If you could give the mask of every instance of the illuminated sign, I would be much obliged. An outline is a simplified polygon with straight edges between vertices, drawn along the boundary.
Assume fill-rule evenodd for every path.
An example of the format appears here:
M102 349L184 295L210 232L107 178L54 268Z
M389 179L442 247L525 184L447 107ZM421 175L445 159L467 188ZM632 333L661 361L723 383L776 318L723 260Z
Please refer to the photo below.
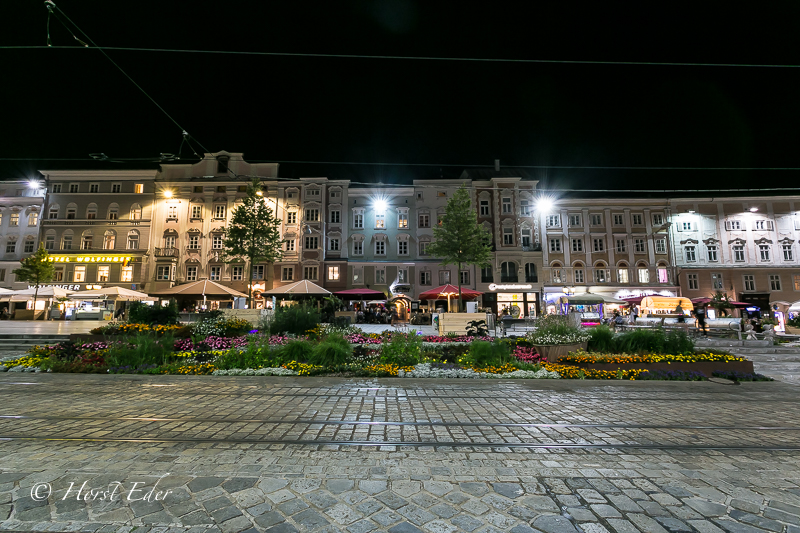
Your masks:
M532 289L532 284L507 284L503 285L491 283L488 287L489 291L504 290L531 289Z
M122 263L126 263L132 260L132 256L126 256L88 255L81 256L49 256L49 262L57 262L68 263L72 262L85 263L98 263L96 262L107 263L115 262Z

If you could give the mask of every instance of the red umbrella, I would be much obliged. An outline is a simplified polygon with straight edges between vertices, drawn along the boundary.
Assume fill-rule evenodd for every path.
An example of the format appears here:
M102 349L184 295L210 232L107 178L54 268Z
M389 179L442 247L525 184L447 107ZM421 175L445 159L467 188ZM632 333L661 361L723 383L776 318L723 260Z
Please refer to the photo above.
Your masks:
M458 287L450 284L447 284L424 292L419 295L419 299L424 300L434 300L451 296L456 296L459 294ZM484 293L464 287L462 287L462 293L463 297L472 299Z
M353 297L353 299L376 299L380 298L385 299L385 295L383 292L370 289L366 288L355 288L346 290L334 292L334 295L338 296L347 297Z

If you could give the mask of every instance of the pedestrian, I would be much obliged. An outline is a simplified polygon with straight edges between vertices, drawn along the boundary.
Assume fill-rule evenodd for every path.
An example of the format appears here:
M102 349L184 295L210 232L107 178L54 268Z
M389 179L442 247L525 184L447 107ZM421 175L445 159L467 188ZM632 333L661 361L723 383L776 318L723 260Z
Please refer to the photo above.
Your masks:
M698 331L702 333L704 337L708 337L706 326L706 321L705 323L706 315L705 311L701 306L695 310L695 316L697 324Z
M618 312L620 311L615 311L612 323L614 329L616 330L616 329L624 324L624 320L623 316Z
M637 319L639 315L639 307L638 305L634 305L634 306L631 313L632 319L631 319L633 324L635 324Z
M680 325L681 324L685 323L685 317L684 312L682 307L679 302L674 312L678 315L677 317L677 321Z

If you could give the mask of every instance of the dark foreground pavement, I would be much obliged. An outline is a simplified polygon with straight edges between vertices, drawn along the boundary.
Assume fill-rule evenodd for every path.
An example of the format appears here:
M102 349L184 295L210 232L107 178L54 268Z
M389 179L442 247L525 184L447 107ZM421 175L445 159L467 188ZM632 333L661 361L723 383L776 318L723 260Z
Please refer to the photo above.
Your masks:
M28 531L200 531L350 532L467 532L702 533L800 533L800 408L795 387L785 383L716 384L707 382L531 381L60 375L0 374L0 529Z

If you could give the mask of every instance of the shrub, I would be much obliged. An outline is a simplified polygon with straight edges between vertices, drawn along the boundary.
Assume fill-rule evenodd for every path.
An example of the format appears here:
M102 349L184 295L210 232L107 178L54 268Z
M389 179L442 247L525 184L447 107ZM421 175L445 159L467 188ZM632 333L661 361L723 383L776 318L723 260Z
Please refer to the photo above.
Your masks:
M131 323L170 325L178 324L178 309L175 301L171 300L168 306L164 307L159 305L148 305L141 302L131 302L128 313L128 319Z
M214 362L214 367L220 369L255 369L272 366L273 358L274 355L268 347L252 345L244 350L232 349L219 356Z
M193 330L196 335L213 336L224 337L239 336L252 329L250 322L240 318L218 315L204 317L201 321L195 324Z
M676 354L694 353L694 343L684 331L671 331L667 334L661 327L651 329L642 329L624 333L615 337L614 351L618 353L629 353Z
M270 332L274 334L283 333L287 333L297 335L303 335L309 330L313 329L320 321L320 316L318 311L314 308L305 304L289 306L278 308L270 324Z
M309 361L314 346L309 341L303 340L293 340L276 350L275 356L277 361L283 363L287 363L292 361L301 362Z
M485 368L491 366L499 366L509 361L509 353L508 346L504 343L481 341L477 341L470 344L469 351L466 356L462 361L470 366L481 368Z
M591 336L588 342L588 351L605 352L614 352L616 345L613 331L607 325L600 325L588 330L588 331Z
M349 342L340 334L330 334L321 342L313 348L309 361L313 364L325 367L330 367L342 365L348 362L351 357L353 351Z
M413 366L420 362L422 345L422 337L412 331L408 334L395 333L392 337L390 342L381 344L381 353L379 361L382 363L400 366L400 367Z
M172 353L175 339L169 334L157 339L146 333L140 333L126 338L121 342L111 344L105 356L108 366L115 367L138 367L151 364L160 365L165 364Z

